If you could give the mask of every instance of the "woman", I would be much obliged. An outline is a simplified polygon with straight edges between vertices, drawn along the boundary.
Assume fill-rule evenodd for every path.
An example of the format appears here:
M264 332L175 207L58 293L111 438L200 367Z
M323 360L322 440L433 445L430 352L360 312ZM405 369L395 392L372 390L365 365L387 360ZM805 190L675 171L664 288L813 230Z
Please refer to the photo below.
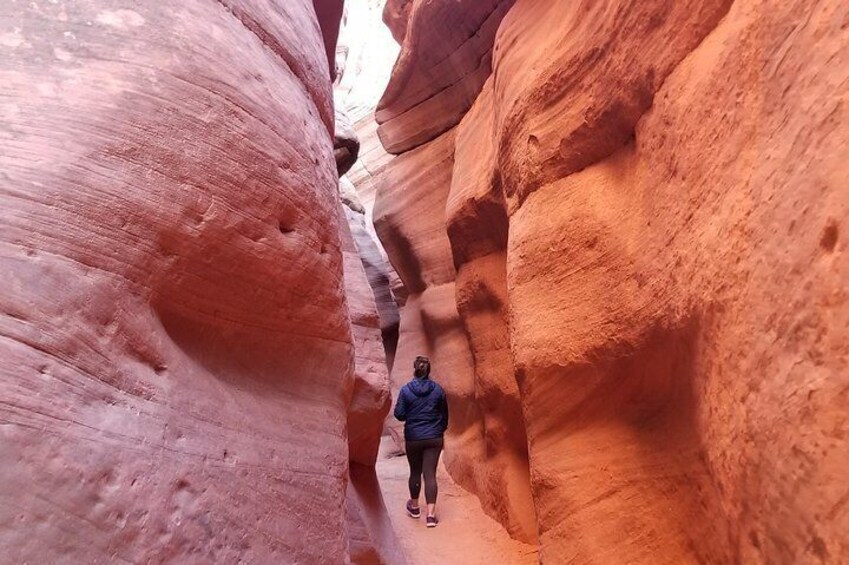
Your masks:
M427 505L427 527L435 527L438 523L435 513L435 507L438 489L436 478L436 470L440 454L443 448L443 437L448 425L448 410L446 398L442 387L430 379L430 363L428 357L418 356L414 362L414 378L400 390L394 412L395 419L405 422L404 430L406 453L410 468L409 488L410 498L406 504L406 510L412 518L420 518L419 498L422 474L425 482L425 498Z

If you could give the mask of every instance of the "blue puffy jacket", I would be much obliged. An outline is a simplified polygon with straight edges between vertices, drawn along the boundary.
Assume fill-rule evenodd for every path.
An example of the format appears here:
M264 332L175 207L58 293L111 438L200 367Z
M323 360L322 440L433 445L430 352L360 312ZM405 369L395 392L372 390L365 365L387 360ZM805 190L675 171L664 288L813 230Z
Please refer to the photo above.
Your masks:
M395 418L405 422L404 433L406 441L415 441L439 438L443 436L448 424L448 408L445 393L441 386L428 378L415 378L405 385L400 390L394 412Z

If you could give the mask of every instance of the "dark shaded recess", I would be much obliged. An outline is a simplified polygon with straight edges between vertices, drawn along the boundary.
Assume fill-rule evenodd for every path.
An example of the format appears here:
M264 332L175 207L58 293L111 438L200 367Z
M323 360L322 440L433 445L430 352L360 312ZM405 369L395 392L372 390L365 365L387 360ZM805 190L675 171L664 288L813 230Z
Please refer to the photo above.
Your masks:
M503 251L507 248L509 221L503 202L490 199L476 202L464 208L461 213L455 215L447 226L447 231L451 246L455 269L459 269L461 265L495 252Z
M837 224L835 220L831 219L826 226L820 240L820 245L826 252L830 253L834 251L839 237L839 232Z
M383 345L386 357L386 362L390 375L393 367L399 339L399 324L396 324L382 329L381 332Z
M334 136L334 155L337 167L338 174L340 177L348 172L356 162L358 158L360 147L359 139L338 136Z
M426 285L421 275L421 267L409 239L403 234L399 228L387 220L376 218L374 224L379 237L389 253L389 247L396 247L396 252L388 254L390 258L396 258L397 263L391 263L404 283L410 294L415 294L424 292Z
M343 10L344 0L313 0L314 7L323 36L331 82L336 79L335 58L336 45L338 38Z

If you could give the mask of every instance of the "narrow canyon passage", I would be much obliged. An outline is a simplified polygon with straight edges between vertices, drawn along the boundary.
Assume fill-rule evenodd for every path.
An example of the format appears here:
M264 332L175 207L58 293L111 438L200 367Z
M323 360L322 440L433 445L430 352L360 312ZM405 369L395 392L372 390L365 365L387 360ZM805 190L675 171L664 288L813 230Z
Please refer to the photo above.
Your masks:
M843 0L353 0L52 0L0 2L0 511L0 563L279 564L837 564L849 562L849 263L846 259L849 224L849 4ZM391 415L418 355L430 358L430 381L440 384L448 405L435 529L407 516L406 425Z
M390 437L384 437L376 466L377 472L390 520L408 565L425 565L433 563L462 563L470 565L483 565L493 563L507 563L519 565L530 565L538 562L537 547L512 539L504 527L484 513L479 499L455 483L442 464L439 468L438 477L440 491L438 503L438 514L445 527L426 529L422 519L411 519L403 509L403 503L409 496L407 485L409 470L405 457L393 453L394 446Z

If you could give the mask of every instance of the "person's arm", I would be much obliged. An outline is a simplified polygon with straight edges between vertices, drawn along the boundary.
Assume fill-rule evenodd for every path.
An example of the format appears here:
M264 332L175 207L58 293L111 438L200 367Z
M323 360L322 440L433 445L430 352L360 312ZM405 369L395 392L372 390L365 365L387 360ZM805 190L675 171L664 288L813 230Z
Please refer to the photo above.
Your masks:
M442 421L442 426L443 432L447 430L449 419L449 413L446 395L443 390L440 401L439 408L441 413Z
M407 404L406 402L403 387L399 392L394 411L394 416L397 420L401 421L405 421L407 417Z

